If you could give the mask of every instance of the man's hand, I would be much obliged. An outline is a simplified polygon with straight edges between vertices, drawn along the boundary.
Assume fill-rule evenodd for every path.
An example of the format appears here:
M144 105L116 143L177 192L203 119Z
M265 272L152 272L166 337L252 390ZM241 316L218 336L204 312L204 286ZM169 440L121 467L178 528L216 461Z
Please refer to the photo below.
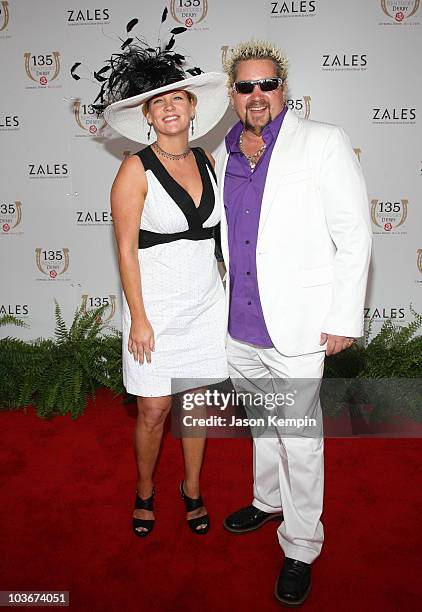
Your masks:
M320 345L321 346L327 342L326 351L326 356L337 354L343 350L351 347L355 340L354 338L323 333L321 333Z

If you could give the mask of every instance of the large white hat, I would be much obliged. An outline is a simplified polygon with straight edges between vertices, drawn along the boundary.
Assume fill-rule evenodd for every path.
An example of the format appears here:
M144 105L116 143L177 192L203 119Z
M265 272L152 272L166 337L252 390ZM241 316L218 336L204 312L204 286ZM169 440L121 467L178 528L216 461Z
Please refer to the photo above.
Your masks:
M219 72L208 72L183 79L137 95L114 102L105 108L103 115L109 125L120 134L129 139L140 143L147 144L148 140L147 134L150 128L142 111L142 105L153 97L174 90L186 90L195 95L197 99L196 112L194 122L194 133L191 139L198 139L212 129L222 118L227 108L229 100L226 83L226 75Z

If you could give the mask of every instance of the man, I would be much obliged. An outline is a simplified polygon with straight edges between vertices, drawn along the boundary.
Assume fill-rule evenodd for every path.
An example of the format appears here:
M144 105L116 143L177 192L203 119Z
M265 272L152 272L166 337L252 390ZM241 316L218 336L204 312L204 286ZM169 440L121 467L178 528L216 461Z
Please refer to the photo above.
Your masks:
M227 270L227 293L229 301L227 351L231 375L237 390L247 388L266 388L265 379L319 381L312 391L304 394L310 412L321 420L319 390L325 355L333 355L351 346L355 338L363 335L363 311L371 244L371 231L364 179L348 138L340 128L299 118L286 107L287 59L270 43L253 41L238 45L226 63L231 103L240 120L227 135L224 146L217 154L217 166L224 203L221 226L222 248ZM303 430L297 435L287 435L276 427L275 435L254 437L254 495L252 504L228 516L223 525L230 531L238 534L255 530L271 519L283 519L278 529L278 540L286 556L275 588L276 599L289 606L300 605L308 596L311 586L311 565L320 553L323 541L323 529L320 519L323 503L323 437Z

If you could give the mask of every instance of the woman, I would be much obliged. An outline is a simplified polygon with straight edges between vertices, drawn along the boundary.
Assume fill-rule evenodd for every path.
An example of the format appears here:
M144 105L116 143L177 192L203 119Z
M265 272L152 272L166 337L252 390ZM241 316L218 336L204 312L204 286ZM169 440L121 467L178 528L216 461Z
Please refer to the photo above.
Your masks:
M188 75L181 67L181 56L164 48L151 49L128 44L119 59L113 56L107 84L102 87L101 96L115 101L104 109L105 120L120 134L146 144L154 131L156 139L152 144L123 161L112 186L111 202L123 295L123 377L127 392L137 396L138 412L135 439L138 474L133 530L138 537L150 535L154 525L153 501L154 495L153 474L161 442L164 422L171 406L172 394L190 389L193 383L185 379L204 379L225 380L228 376L225 352L225 299L214 253L213 229L219 222L220 209L211 156L202 150L188 147L189 136L201 137L220 120L228 104L224 74L202 73L195 67ZM199 481L205 442L204 437L182 438L185 474L179 488L186 507L188 524L196 534L206 534L209 528L209 518L201 497Z

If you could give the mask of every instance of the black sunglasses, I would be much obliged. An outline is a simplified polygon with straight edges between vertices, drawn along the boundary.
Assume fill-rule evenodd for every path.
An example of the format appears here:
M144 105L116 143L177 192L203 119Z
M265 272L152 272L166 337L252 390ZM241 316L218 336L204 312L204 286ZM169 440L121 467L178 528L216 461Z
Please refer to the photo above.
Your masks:
M237 93L244 94L249 94L253 92L255 85L258 85L263 92L267 92L276 90L283 82L283 79L276 77L268 78L254 80L249 80L237 81L233 83L233 88Z

